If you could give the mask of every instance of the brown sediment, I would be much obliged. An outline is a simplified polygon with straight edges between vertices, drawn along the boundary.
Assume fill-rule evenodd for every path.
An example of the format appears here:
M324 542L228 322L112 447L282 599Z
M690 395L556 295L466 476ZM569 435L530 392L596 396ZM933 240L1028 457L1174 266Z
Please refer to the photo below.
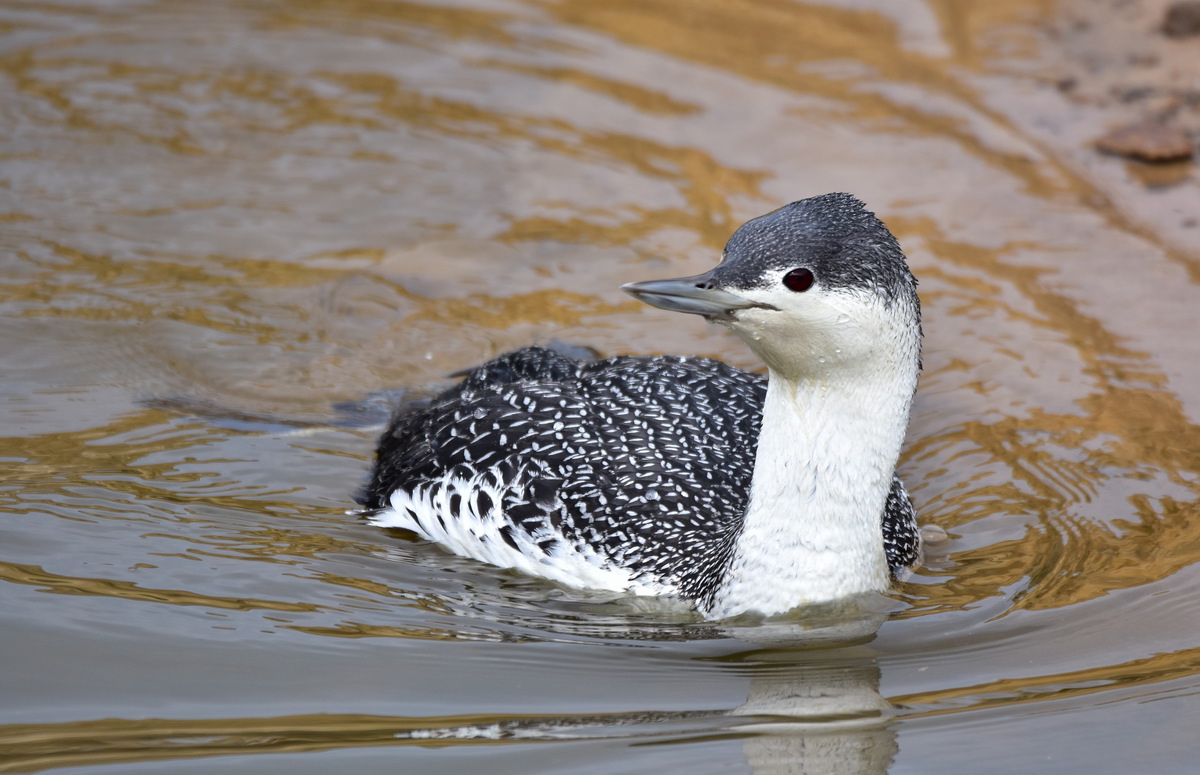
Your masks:
M1173 3L1163 0L1129 3L1118 0L1064 0L1059 17L1049 28L1056 45L1047 50L1060 89L1074 103L1099 108L1118 120L1120 137L1106 136L1101 149L1151 160L1191 156L1182 149L1183 137L1189 142L1200 129L1200 83L1196 79L1197 53L1195 43L1183 34L1196 3ZM1095 134L1104 134L1101 126Z
M1149 162L1169 162L1190 159L1194 153L1193 142L1183 129L1163 122L1150 120L1128 125L1115 129L1100 137L1096 142L1097 147L1103 151Z

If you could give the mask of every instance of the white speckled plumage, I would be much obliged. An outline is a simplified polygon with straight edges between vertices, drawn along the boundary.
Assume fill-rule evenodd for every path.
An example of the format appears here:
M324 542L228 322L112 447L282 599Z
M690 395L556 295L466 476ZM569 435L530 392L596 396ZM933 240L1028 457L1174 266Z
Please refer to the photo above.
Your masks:
M361 498L376 524L411 529L453 552L571 585L637 594L682 596L714 620L749 612L771 615L799 606L887 588L893 572L917 560L919 541L912 509L894 472L919 368L920 324L915 285L894 237L850 195L834 194L798 202L743 225L731 238L722 263L704 276L627 285L629 292L656 306L704 315L731 328L767 363L770 381L708 359L675 357L574 360L542 348L526 348L483 365L431 403L401 411L381 440L373 478ZM788 273L811 272L805 283L788 282Z

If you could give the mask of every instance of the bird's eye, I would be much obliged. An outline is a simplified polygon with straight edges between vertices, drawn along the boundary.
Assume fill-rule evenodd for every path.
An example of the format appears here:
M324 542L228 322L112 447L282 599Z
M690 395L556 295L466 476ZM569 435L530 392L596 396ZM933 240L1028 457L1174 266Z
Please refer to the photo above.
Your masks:
M813 285L815 281L815 276L811 270L804 268L798 268L789 272L784 276L782 281L786 288L794 292L804 292L810 289Z

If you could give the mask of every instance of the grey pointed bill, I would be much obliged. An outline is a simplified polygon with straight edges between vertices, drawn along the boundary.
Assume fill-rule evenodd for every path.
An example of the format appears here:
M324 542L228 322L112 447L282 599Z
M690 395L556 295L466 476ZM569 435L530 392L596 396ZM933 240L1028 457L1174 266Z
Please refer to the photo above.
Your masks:
M629 283L621 286L622 290L641 301L656 307L668 310L701 315L711 319L730 319L732 311L754 308L775 309L770 305L754 301L714 287L709 273L690 277Z

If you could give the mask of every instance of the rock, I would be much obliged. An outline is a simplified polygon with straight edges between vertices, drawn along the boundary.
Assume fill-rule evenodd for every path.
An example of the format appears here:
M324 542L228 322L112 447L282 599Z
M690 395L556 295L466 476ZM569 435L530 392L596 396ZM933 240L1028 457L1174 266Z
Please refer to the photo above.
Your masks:
M1194 146L1187 133L1178 127L1151 120L1147 120L1115 129L1097 140L1096 145L1099 150L1149 162L1160 162L1177 161L1191 158L1194 153Z
M1192 37L1200 34L1200 3L1195 0L1181 0L1172 4L1168 9L1162 25L1162 31L1167 37L1176 38Z

